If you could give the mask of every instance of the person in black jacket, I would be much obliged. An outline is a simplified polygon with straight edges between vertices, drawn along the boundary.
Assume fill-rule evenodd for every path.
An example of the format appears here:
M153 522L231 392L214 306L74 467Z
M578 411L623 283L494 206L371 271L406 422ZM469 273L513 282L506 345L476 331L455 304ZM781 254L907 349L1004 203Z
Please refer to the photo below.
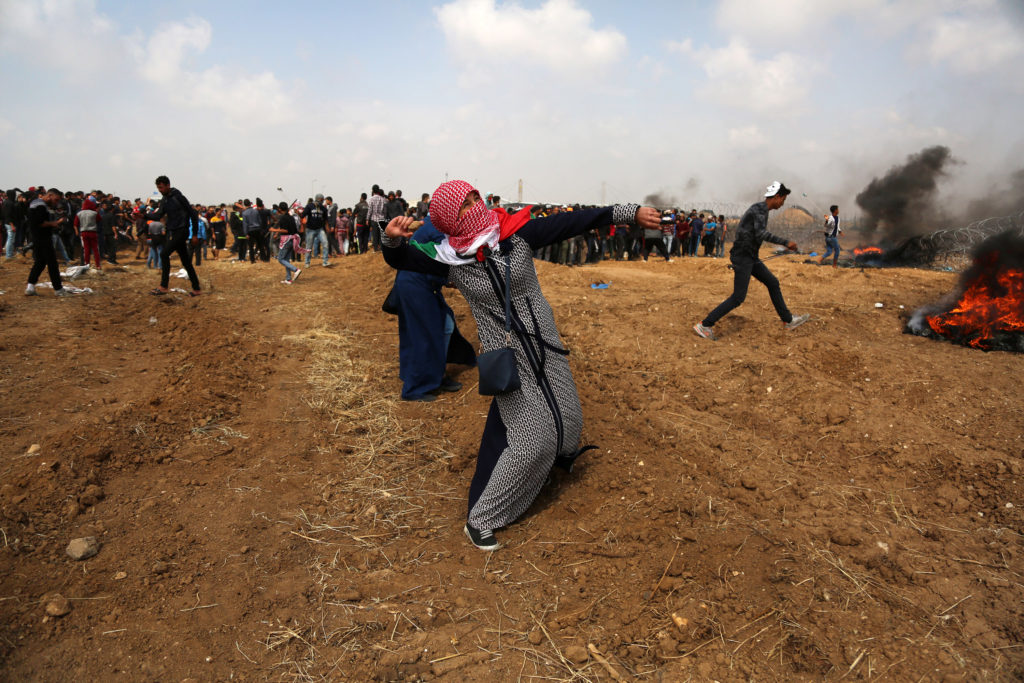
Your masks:
M797 244L793 241L774 235L767 230L768 211L782 208L791 190L778 180L766 188L765 201L756 203L749 207L740 220L730 253L730 258L734 272L734 288L732 294L692 329L700 336L712 340L716 339L712 328L718 320L742 304L745 299L750 279L754 277L768 288L771 300L777 313L787 329L793 329L810 319L806 314L794 317L786 306L778 280L757 256L763 241L786 246L791 251L797 251Z
M181 192L171 186L167 176L161 175L156 179L155 184L162 197L158 208L147 215L150 220L160 220L165 218L166 237L161 254L161 281L160 286L152 290L150 294L159 295L166 294L168 290L170 267L170 256L172 252L177 253L192 285L191 296L197 296L201 293L199 280L193 267L191 257L188 250L188 244L198 245L198 214Z
M54 228L58 229L66 218L57 216L54 209L63 196L58 190L51 188L42 196L38 198L33 197L27 213L28 223L33 241L33 254L34 262L29 274L25 295L30 296L37 296L36 287L39 277L44 269L48 270L51 284L57 296L66 296L70 293L64 289L54 247Z

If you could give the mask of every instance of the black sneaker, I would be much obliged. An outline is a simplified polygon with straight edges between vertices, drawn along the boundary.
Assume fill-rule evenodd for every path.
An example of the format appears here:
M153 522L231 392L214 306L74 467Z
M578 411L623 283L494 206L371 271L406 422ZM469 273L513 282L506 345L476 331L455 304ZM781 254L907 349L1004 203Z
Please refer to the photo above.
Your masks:
M455 381L446 375L443 378L439 387L441 391L452 392L457 392L461 390L463 385L460 383Z
M423 395L415 397L407 398L402 396L402 400L408 402L432 402L437 400L437 395L430 393L428 393Z
M491 530L478 530L473 527L467 522L464 527L464 531L467 536L476 547L482 550L491 551L497 550L500 546Z
M589 445L581 448L571 454L558 456L555 458L554 467L558 467L569 473L571 473L577 459L584 453L591 450L597 449L598 447L594 445Z

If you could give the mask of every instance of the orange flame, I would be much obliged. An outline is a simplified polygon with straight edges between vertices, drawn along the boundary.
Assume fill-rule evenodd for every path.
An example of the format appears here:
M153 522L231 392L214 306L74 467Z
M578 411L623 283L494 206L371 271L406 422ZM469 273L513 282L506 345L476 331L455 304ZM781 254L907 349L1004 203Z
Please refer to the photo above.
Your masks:
M856 248L853 250L854 256L867 255L880 255L884 252L881 248L872 246L870 247Z
M1024 271L1007 269L993 274L984 270L968 286L954 307L947 312L925 317L929 327L936 333L947 338L987 351L993 347L993 337L1000 333L1024 333ZM999 255L993 251L986 259L989 266L994 265Z

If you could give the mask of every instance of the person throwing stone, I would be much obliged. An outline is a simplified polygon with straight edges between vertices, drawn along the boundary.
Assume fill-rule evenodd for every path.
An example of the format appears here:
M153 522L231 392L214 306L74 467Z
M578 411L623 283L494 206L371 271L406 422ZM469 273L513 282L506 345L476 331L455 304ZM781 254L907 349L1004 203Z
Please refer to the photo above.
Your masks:
M777 210L783 206L791 190L778 180L766 187L765 200L749 207L740 220L730 253L730 258L734 272L734 288L732 294L693 328L697 335L706 339L716 340L713 327L719 320L744 302L751 277L755 278L767 287L774 308L787 329L792 330L806 322L810 317L805 314L794 317L786 306L778 280L758 257L759 249L764 241L785 246L791 251L797 251L797 244L793 241L774 235L767 230L769 210Z
M552 217L532 219L527 208L510 215L500 208L488 209L479 192L467 182L457 180L444 183L433 193L428 213L432 224L445 236L440 242L409 243L411 217L396 217L388 223L381 240L385 259L393 268L437 275L455 284L470 305L484 352L512 347L522 387L494 397L490 407L469 492L468 513L464 531L476 547L490 551L499 547L493 531L514 522L530 507L555 465L570 471L577 457L588 448L579 448L583 422L582 410L565 349L562 344L550 305L541 290L533 258L534 251L608 224L636 224L643 228L658 229L661 214L652 208L629 204L562 213ZM505 330L505 287L510 291L511 333Z

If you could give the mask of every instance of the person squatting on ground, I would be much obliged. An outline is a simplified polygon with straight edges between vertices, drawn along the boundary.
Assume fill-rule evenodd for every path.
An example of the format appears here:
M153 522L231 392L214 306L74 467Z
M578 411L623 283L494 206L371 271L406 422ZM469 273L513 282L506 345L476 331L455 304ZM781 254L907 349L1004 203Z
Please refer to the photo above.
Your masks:
M275 207L278 217L276 227L270 229L271 233L279 238L278 260L285 269L286 279L281 282L290 286L298 278L302 271L291 263L293 255L307 252L300 246L300 238L295 218L289 213L288 206L284 201Z
M454 316L443 295L443 288L447 283L446 279L437 275L401 270L397 274L389 301L398 317L399 337L399 376L403 383L401 397L405 401L434 401L440 391L458 392L463 386L445 374L447 362L475 367L476 357L472 346L459 332ZM440 243L444 237L428 219L414 233L410 241L416 243Z
M433 194L428 214L435 227L447 237L440 243L405 244L413 218L402 216L390 221L382 238L385 259L393 268L437 275L455 284L468 302L475 319L483 351L512 347L522 387L495 397L491 403L470 488L465 533L478 548L491 551L499 547L493 531L513 522L529 509L555 464L568 469L584 449L578 448L582 430L582 414L577 391L549 304L540 289L532 251L608 223L638 223L645 228L659 229L660 214L657 210L632 204L563 213L530 221L530 212L524 210L510 216L502 209L487 210L477 190L462 180L443 183ZM511 333L505 332L505 304L506 268L511 268Z
M66 218L52 215L51 210L61 198L60 192L51 187L43 197L33 197L30 202L27 215L30 232L33 242L33 265L29 273L25 295L30 296L37 296L36 287L39 277L44 269L48 270L51 283L56 296L66 296L70 293L63 288L60 271L52 238L54 228L59 228Z
M166 237L161 253L161 279L160 286L152 290L151 294L158 295L167 294L170 274L170 258L172 253L177 253L185 270L192 287L191 296L197 296L201 293L199 280L193 267L188 248L188 243L198 244L197 232L199 220L196 211L178 189L171 187L168 177L162 175L156 179L155 184L162 197L156 210L148 214L148 219L159 221L165 217Z
M694 331L703 338L714 340L713 326L724 316L744 302L751 277L755 278L767 287L775 310L787 329L794 329L808 320L808 315L792 316L785 303L778 280L757 256L763 241L786 246L791 251L797 251L797 243L767 232L768 211L781 208L791 191L777 180L766 188L765 201L756 203L749 207L740 220L730 253L734 274L734 286L732 294L710 313L705 319L694 326Z
M837 267L840 250L838 238L842 231L840 227L839 208L837 204L830 207L830 215L826 217L824 233L825 239L826 249L818 264L822 266L830 254L833 254L833 267Z

